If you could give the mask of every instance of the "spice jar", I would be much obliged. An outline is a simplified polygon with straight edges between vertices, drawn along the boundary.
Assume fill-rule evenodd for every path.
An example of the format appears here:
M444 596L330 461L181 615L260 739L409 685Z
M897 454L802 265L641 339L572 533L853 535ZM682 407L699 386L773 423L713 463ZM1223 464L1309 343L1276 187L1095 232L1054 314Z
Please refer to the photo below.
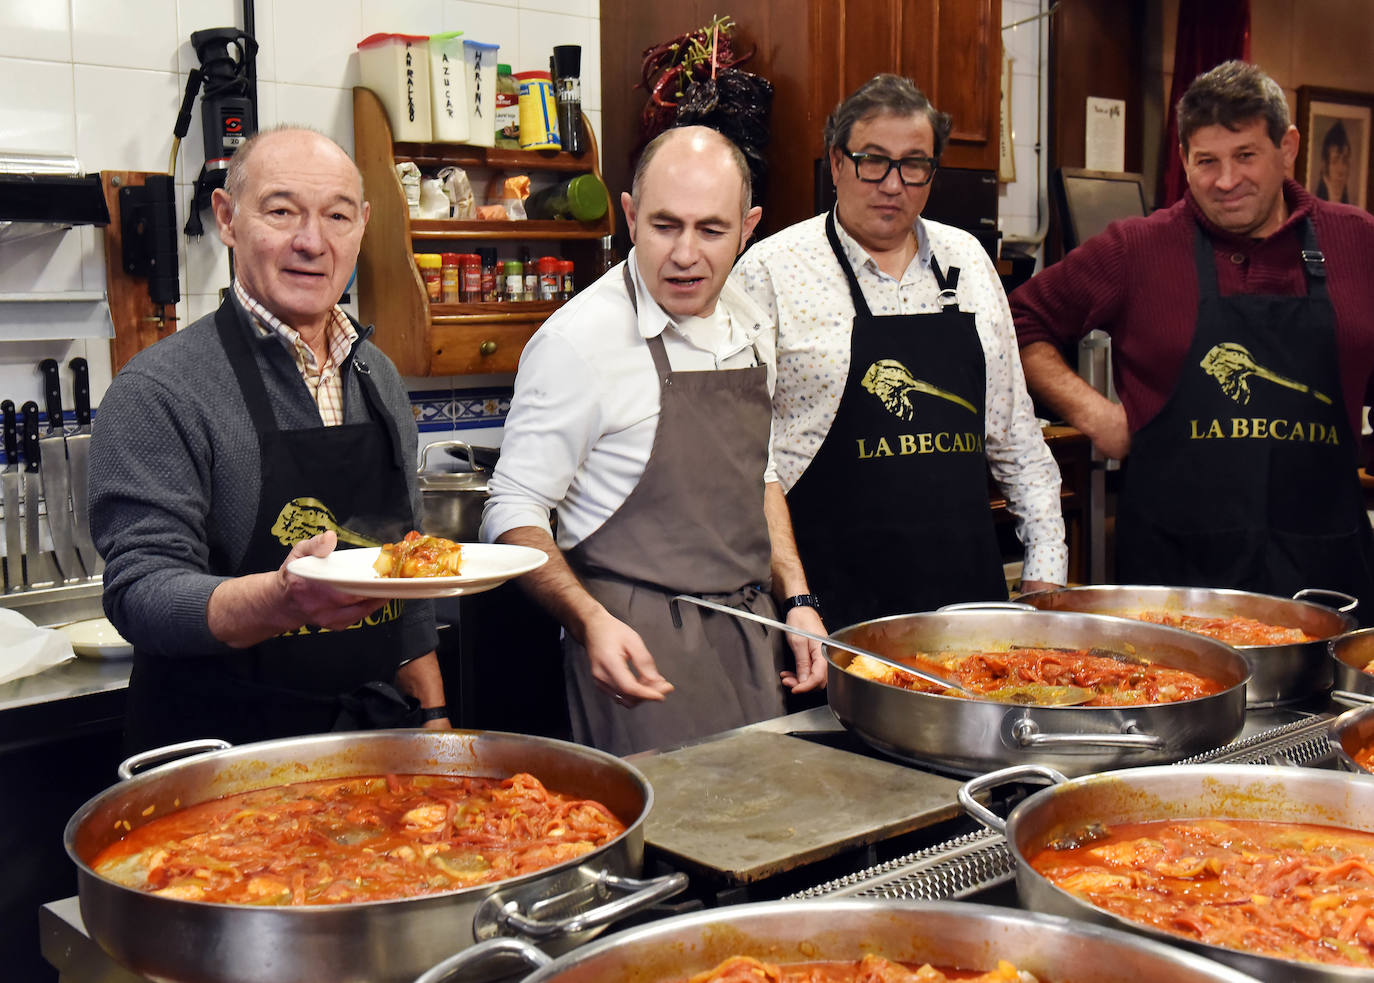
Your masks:
M461 274L460 283L460 298L462 303L476 303L482 301L482 261L480 255L474 254L459 254Z
M575 294L574 275L574 263L569 260L564 260L559 262L559 268L561 275L562 298L566 300L571 298Z
M440 301L442 296L442 283L441 279L442 259L440 254L430 253L416 253L414 257L427 293L428 298L431 303Z
M461 277L459 253L441 253L441 299L443 303L459 303L461 299L460 281Z
M495 100L495 146L507 149L519 149L519 83L512 74L511 66L507 64L498 64Z
M555 257L546 256L540 258L537 262L539 277L538 299L542 301L553 301L559 299L561 292L561 275L557 267L559 260Z
M505 282L502 299L511 302L520 302L523 298L523 265L518 261L511 260L504 263L505 274Z
M477 250L481 260L481 301L486 302L495 302L501 299L498 281L496 250L492 247L481 247Z

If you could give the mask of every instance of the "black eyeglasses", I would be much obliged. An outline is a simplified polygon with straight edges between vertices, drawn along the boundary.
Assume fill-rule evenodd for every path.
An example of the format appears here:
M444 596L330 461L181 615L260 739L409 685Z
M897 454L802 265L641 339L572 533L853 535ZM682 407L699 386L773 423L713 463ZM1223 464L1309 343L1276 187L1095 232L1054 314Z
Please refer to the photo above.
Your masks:
M939 159L922 155L897 160L881 155L865 153L854 153L842 147L842 152L854 163L857 178L867 183L881 183L893 169L897 169L901 182L907 186L924 186L931 182Z

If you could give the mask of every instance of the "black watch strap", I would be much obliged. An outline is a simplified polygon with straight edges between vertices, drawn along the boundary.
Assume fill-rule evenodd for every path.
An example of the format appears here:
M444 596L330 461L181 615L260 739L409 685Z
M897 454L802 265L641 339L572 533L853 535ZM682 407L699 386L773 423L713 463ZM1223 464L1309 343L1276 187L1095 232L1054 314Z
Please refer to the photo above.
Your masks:
M422 708L421 712L422 720L426 722L449 717L449 708L445 705L429 707Z
M810 607L816 610L818 614L822 611L818 595L811 593L793 595L785 598L782 603L783 614L797 607Z

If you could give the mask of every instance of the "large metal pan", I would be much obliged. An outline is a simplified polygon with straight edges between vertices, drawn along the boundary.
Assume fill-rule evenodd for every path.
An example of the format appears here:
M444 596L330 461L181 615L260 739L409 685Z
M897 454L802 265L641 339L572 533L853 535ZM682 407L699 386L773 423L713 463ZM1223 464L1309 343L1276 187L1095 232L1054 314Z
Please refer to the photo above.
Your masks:
M1364 667L1374 661L1374 628L1352 631L1328 641L1326 645L1332 673L1334 691L1358 694L1374 698L1374 676L1363 671Z
M1356 755L1374 745L1374 705L1364 705L1345 711L1333 720L1328 729L1328 743L1343 768L1351 773L1369 776L1369 770L1356 763Z
M1123 585L1098 585L1055 589L1024 595L1018 599L1042 610L1069 611L1129 617L1151 609L1204 617L1244 616L1287 627L1300 628L1316 641L1281 645L1236 647L1250 665L1251 677L1247 687L1247 705L1254 707L1274 706L1298 701L1331 688L1331 674L1325 641L1355 628L1357 620L1349 614L1358 604L1357 599L1335 591L1311 589L1299 591L1291 598L1227 589ZM1323 596L1338 600L1339 610L1303 599Z
M180 983L298 983L302 980L368 983L406 982L439 960L479 940L512 933L551 939L555 951L584 941L608 921L683 888L682 875L651 882L634 880L642 864L643 822L652 807L652 790L640 771L612 755L546 738L485 732L402 730L330 734L263 742L201 755L145 772L94 797L71 818L63 835L67 851L77 866L81 914L90 935L117 961L152 980ZM237 792L309 780L390 773L458 774L502 778L521 771L532 773L553 790L600 800L628 826L625 833L583 857L537 872L485 885L416 898L357 904L261 907L174 900L123 887L94 873L88 862L125 830L182 807ZM613 890L633 892L606 905ZM537 902L542 913L538 919L527 914Z
M1004 833L1015 860L1018 895L1023 906L1132 931L1189 949L1262 979L1295 983L1350 983L1372 979L1369 971L1265 956L1203 943L1155 929L1106 912L1057 887L1030 866L1028 858L1038 853L1050 839L1094 821L1107 825L1171 819L1232 819L1298 822L1374 831L1374 783L1338 771L1247 765L1209 765L1154 767L1114 772L1070 780L1050 769L1032 765L1008 768L967 782L958 793L965 810L989 827ZM1057 783L1019 803L1004 822L975 800L977 795L1003 783L1047 780Z
M1244 727L1244 686L1250 669L1237 651L1224 643L1189 632L1125 619L1093 615L1022 610L982 609L891 616L834 631L835 638L891 656L908 652L1013 647L1101 648L1196 672L1220 680L1226 688L1218 694L1176 703L1129 707L1037 707L978 701L901 689L843 672L854 656L827 649L832 667L827 688L829 706L842 723L868 744L901 759L965 775L979 774L1010 764L1036 762L1076 775L1120 767L1170 762L1224 745Z
M677 916L614 934L553 961L533 947L517 942L508 949L528 965L541 967L523 983L656 983L680 980L710 969L732 955L746 955L774 962L854 960L872 952L894 960L984 970L993 969L1001 956L1048 983L1160 983L1254 983L1252 977L1184 951L1110 929L1053 916L958 902L881 902L868 899L746 904ZM436 983L453 978L482 954L475 947L421 977L415 983Z

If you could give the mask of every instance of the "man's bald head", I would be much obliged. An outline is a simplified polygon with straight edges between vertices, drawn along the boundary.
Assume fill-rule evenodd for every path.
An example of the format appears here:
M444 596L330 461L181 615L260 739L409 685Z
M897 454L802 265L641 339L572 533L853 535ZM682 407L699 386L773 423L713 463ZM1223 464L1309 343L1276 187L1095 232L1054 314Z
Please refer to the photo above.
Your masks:
M752 204L752 180L747 161L739 147L718 131L708 127L694 125L670 128L657 136L646 146L637 163L632 182L631 197L638 203L641 199L644 176L656 156L666 147L683 143L696 149L718 146L728 156L740 176L741 188L741 216L746 216Z

